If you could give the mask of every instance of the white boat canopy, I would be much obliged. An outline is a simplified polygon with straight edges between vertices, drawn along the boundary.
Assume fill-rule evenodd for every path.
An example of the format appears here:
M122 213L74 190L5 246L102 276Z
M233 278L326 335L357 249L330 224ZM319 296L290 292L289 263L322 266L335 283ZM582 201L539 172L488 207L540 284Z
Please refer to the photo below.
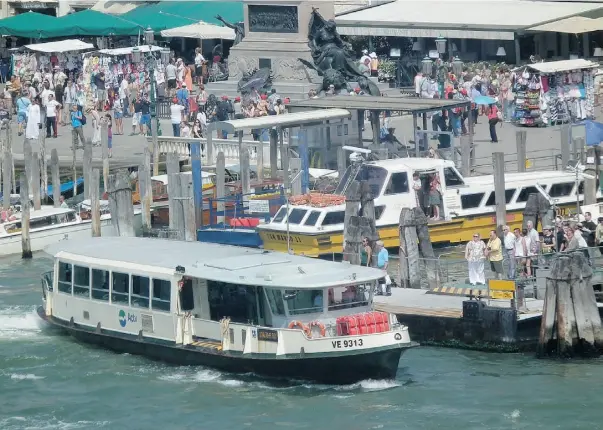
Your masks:
M514 70L526 68L535 70L543 74L549 74L574 70L593 69L598 67L598 63L583 59L575 59L571 60L565 60L549 62L535 63L523 66Z
M235 33L233 29L200 21L200 22L175 28L167 29L160 32L163 37L176 37L200 39L212 39L235 40Z
M116 56L133 54L131 53L135 47L124 47L126 48L106 49L102 49L96 52L103 54ZM154 52L162 50L163 48L153 45L150 46L150 50L148 45L141 45L137 47L141 53L145 53L149 51Z
M594 19L581 16L576 16L533 27L527 30L529 31L544 32L553 32L573 34L580 34L595 31L603 30L603 18Z
M272 115L253 118L249 118L215 122L208 124L208 131L215 130L221 130L232 133L242 130L270 128L275 127L295 127L306 124L339 119L350 118L351 114L347 109L335 108L333 109L322 109L277 115Z
M80 40L74 39L68 39L66 40L36 44L25 45L25 48L32 51L48 53L58 53L88 50L94 49L94 45L89 43L84 42Z

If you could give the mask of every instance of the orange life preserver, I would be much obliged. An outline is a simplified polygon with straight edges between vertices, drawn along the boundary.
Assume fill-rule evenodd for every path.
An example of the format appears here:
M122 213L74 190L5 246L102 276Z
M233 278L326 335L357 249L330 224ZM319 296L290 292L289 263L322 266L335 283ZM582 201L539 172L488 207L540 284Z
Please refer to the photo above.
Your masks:
M297 328L303 330L303 331L308 338L311 338L311 332L310 327L305 325L300 321L297 320L290 322L288 326L289 329L293 329Z
M313 327L317 327L320 329L320 333L321 337L325 337L326 335L326 328L324 324L322 322L318 321L313 321L308 324L308 327L310 331L310 334Z

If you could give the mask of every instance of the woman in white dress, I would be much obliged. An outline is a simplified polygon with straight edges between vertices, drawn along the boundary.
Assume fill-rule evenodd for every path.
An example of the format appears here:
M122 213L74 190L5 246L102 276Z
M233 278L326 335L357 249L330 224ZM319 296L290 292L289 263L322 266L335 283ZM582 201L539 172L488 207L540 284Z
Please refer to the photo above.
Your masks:
M26 139L38 139L40 130L40 99L36 97L28 107L27 112L27 124L25 132Z
M466 246L465 257L468 262L469 280L471 285L481 284L485 285L484 265L485 255L485 244L480 238L480 234L474 233L472 241L468 242Z
M91 109L90 114L92 117L92 125L93 129L92 144L95 146L100 146L101 142L101 119L99 114L96 109Z

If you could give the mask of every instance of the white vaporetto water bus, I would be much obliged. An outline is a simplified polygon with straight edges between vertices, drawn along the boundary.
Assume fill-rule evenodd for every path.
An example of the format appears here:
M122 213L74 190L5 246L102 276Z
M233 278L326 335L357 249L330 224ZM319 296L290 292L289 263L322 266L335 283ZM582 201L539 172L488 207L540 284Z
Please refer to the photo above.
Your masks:
M44 305L37 310L41 318L69 333L79 340L115 350L186 365L205 365L236 373L253 373L264 376L310 380L325 383L351 383L366 379L389 379L395 377L402 352L416 344L411 342L407 327L400 325L393 314L372 311L373 290L384 272L375 269L253 249L203 243L140 238L109 237L63 242L50 246L46 251L54 256L54 270L43 275Z

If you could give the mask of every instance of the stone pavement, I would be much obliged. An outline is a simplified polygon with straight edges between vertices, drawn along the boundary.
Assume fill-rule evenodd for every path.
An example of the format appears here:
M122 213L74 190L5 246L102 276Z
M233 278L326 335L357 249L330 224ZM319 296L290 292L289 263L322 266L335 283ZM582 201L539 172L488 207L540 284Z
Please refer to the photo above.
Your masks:
M550 168L554 155L560 153L560 137L559 126L540 128L529 128L517 127L509 123L505 123L501 126L497 124L498 144L490 144L488 123L486 117L480 117L476 128L475 141L476 172L484 174L492 173L492 152L496 150L502 150L506 153L507 171L516 171L516 142L515 135L517 130L527 130L527 158L533 161L533 170L544 170ZM124 118L124 135L113 135L113 156L111 160L111 167L136 165L140 162L146 142L144 138L138 135L130 136L131 128L131 118ZM71 166L72 155L71 150L72 135L70 126L59 126L58 138L51 138L46 140L47 153L49 158L53 148L57 149L61 166L66 167ZM413 138L412 121L412 116L392 117L391 124L396 129L395 134L402 143L407 142ZM16 123L13 127L13 149L16 165L20 166L23 162L23 136L18 138ZM171 122L167 119L160 120L163 135L172 136ZM98 165L101 161L101 148L96 146L93 150L93 164ZM84 135L89 138L93 133L90 119L84 127ZM584 136L584 127L573 127L573 136L578 137ZM364 133L364 139L371 139L372 135L368 121ZM83 150L78 150L77 157L78 165L81 165ZM436 146L438 141L430 140L430 145ZM428 128L431 129L431 124L428 120ZM37 151L34 144L32 150Z

